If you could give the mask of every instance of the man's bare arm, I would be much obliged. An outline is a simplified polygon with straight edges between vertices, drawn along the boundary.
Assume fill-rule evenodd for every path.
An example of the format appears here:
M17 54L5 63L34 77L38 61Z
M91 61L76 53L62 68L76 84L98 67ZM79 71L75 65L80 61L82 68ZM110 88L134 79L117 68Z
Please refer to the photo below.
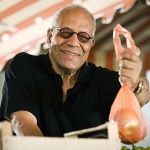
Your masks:
M135 91L133 91L137 98L141 107L142 107L150 101L150 95L149 84L146 78L142 77L140 77L139 82L137 86L134 90Z
M14 133L18 136L43 136L42 132L41 131L37 125L37 121L35 116L31 113L27 111L18 111L11 114L11 122Z

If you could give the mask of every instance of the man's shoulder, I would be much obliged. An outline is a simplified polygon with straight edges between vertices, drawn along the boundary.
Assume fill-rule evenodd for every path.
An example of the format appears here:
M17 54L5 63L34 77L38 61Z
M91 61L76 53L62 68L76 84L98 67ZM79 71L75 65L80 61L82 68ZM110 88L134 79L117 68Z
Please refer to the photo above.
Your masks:
M15 59L19 60L30 59L36 57L33 55L29 54L25 52L21 52L17 54L13 57L12 61L13 60L17 60Z
M33 70L40 67L41 66L40 63L41 65L40 60L40 56L32 55L24 52L20 52L22 53L19 53L12 58L9 64L8 70L9 68L12 69L10 68L16 69L23 70L21 69L25 70L25 69L29 70L29 69Z
M24 64L32 63L37 64L35 63L39 64L41 59L42 55L32 55L28 53L24 52L20 52L22 53L19 53L12 58L11 63L26 63Z
M88 63L88 65L92 72L96 72L96 73L100 72L101 74L103 72L107 74L115 74L118 72L114 70L111 70L108 68L100 66L98 66L93 63Z

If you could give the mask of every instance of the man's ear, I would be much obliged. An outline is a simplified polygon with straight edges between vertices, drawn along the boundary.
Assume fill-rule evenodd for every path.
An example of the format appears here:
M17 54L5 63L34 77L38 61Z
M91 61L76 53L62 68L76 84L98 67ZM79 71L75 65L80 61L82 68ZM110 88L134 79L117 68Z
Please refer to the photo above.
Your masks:
M52 31L53 30L49 28L47 31L47 42L49 46L51 42Z
M90 48L92 48L93 47L95 43L95 39L92 39L92 42Z

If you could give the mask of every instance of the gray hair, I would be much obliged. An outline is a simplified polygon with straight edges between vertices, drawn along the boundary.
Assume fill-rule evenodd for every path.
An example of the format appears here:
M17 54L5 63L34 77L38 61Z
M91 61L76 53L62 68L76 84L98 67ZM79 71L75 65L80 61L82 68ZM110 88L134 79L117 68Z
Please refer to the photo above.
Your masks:
M55 27L56 26L60 16L61 16L62 12L66 10L78 9L79 8L83 10L88 14L89 14L90 18L91 17L93 24L93 28L94 26L93 31L93 35L95 35L96 27L96 20L93 15L89 12L90 11L81 5L79 4L71 4L69 5L68 5L64 7L63 7L58 11L55 13L52 23L52 27Z

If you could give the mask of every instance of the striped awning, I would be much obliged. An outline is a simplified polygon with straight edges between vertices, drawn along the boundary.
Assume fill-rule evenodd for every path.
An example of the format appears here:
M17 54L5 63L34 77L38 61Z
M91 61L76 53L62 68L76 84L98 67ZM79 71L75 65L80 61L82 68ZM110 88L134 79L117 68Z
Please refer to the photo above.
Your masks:
M109 24L113 19L116 12L124 13L134 6L137 0L108 0L104 1L100 0L54 0L56 1L48 0L11 0L13 1L5 0L0 0L0 71L2 71L6 63L15 55L20 52L25 51L34 55L39 54L41 42L42 43L46 42L46 34L47 30L51 25L52 18L55 12L65 5L73 3L79 3L86 7L97 19L102 17L102 24ZM150 1L146 0L145 3L150 6Z

